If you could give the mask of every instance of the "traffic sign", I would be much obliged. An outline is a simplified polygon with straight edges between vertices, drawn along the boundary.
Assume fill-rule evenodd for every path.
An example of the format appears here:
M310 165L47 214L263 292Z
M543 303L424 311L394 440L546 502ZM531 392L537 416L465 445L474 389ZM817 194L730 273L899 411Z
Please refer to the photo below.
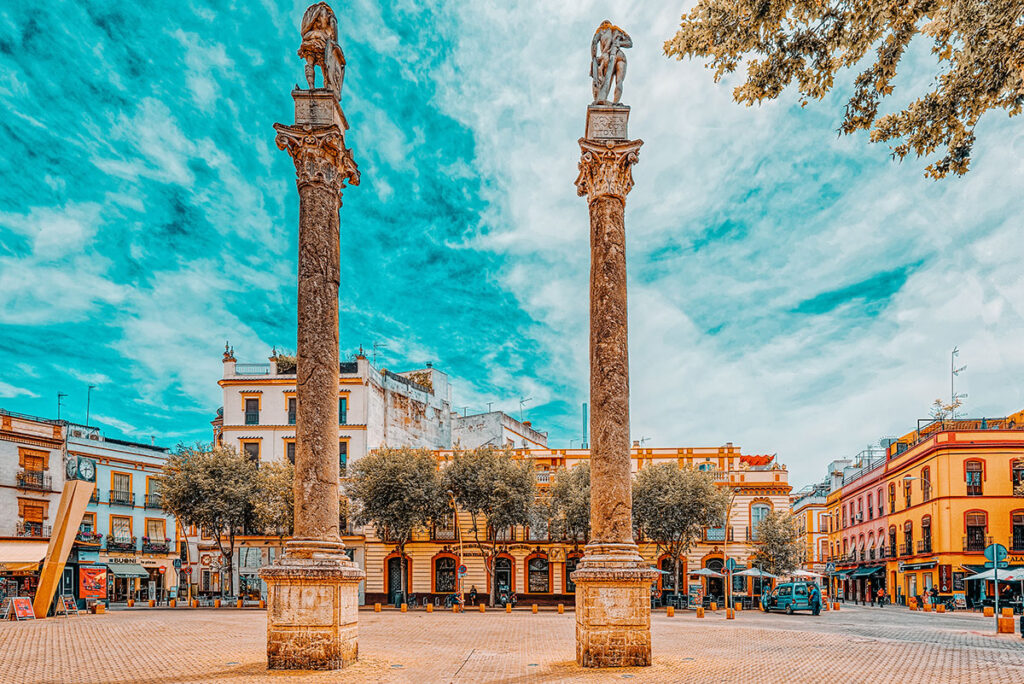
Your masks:
M834 562L828 562L826 566L826 573L831 574L835 573L835 566Z
M999 561L998 566L999 569L1007 568L1009 564L1007 561ZM992 568L996 566L992 561L988 561L983 566L987 568Z
M735 570L737 566L737 561L733 558L728 558L725 564L726 569L731 572Z
M989 561L1001 561L1008 557L1008 552L1006 547L997 543L987 545L984 552L985 558Z
M177 558L173 559L173 566L176 570L180 570L181 568L181 560L180 558Z
M166 566L162 565L160 567L159 565L158 572L160 574L164 574L166 571Z
M463 564L459 566L458 571L460 577L462 577L466 575L468 571L468 570L467 566Z

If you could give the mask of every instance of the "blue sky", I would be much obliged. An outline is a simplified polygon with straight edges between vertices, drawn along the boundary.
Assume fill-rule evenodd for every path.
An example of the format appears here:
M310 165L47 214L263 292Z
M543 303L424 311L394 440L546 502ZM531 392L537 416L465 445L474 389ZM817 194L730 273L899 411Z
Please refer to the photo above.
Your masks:
M456 408L484 409L489 401L517 416L520 397L530 397L527 415L561 447L580 434L580 404L587 400L587 210L573 188L588 92L589 37L601 19L611 18L634 37L623 100L632 106L631 135L645 140L627 210L633 436L651 446L715 446L730 441L750 452L779 454L797 485L822 477L827 461L854 454L882 436L906 433L949 388L949 351L961 346L969 414L1003 415L1024 406L1021 390L1024 286L1019 199L1024 173L1024 137L1017 122L993 112L980 125L973 169L966 179L925 180L922 162L893 163L886 147L835 135L844 102L840 95L800 108L793 96L755 109L731 102L731 80L717 86L699 63L667 61L660 52L685 5L637 2L541 3L355 1L336 6L348 67L343 101L362 184L345 192L342 213L341 340L344 354L385 342L379 364L400 370L430 361L453 375ZM0 407L53 417L57 391L67 392L64 416L84 420L86 386L93 383L92 420L121 436L167 444L210 436L209 424L219 403L220 352L229 338L240 360L263 361L273 345L294 347L297 202L291 162L273 143L272 123L291 121L291 87L302 80L297 24L306 3L55 3L55 19L41 19L37 4L9 2L0 13L0 141ZM893 102L907 101L931 79L926 44L911 50Z

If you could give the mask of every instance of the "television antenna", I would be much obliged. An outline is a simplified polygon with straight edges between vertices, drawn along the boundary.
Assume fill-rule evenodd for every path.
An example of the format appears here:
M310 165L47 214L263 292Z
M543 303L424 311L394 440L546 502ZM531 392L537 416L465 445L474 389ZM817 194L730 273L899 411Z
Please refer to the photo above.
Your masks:
M959 406L958 401L961 399L966 399L968 395L965 393L958 394L955 390L955 380L958 375L967 369L967 365L956 367L956 360L959 355L959 351L958 346L954 346L951 355L951 378L950 376L951 386L950 419L955 419L956 408Z
M524 416L523 410L526 403L532 401L532 396L527 398L520 398L519 402L520 416L520 422L523 422Z

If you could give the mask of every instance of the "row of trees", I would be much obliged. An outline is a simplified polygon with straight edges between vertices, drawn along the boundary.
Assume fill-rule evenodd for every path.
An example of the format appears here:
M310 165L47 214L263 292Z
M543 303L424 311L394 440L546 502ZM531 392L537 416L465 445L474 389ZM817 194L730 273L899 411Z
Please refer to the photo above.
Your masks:
M404 565L406 548L416 530L435 525L455 525L455 507L469 524L458 532L462 540L480 553L491 582L490 602L496 603L498 587L493 577L495 561L503 546L502 532L517 526L547 529L551 537L583 545L590 536L590 467L585 463L557 471L548 491L538 491L533 465L505 450L486 447L454 452L450 462L440 469L434 455L426 449L382 448L353 463L343 491L351 502L353 523L374 526L380 538L394 545ZM261 533L285 537L291 535L294 469L288 462L258 464L229 447L180 446L164 467L163 503L183 524L221 533L216 536L230 587L236 538L243 533ZM711 473L665 464L641 469L633 483L633 516L637 534L656 543L660 553L671 557L675 571L675 587L679 587L681 562L707 528L725 527L734 496L732 490L716 485ZM788 572L798 565L800 547L795 522L789 512L774 512L759 525L758 564L775 575Z

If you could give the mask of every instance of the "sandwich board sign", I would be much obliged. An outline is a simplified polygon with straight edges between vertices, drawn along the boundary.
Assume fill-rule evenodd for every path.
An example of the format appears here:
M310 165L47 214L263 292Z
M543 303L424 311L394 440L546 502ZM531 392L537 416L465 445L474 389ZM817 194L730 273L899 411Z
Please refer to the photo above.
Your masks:
M0 619L8 619L21 620L36 619L30 597L8 597L0 607Z
M55 611L55 615L62 614L67 617L73 614L78 616L79 612L75 598L69 595L63 595L58 598L57 605Z

